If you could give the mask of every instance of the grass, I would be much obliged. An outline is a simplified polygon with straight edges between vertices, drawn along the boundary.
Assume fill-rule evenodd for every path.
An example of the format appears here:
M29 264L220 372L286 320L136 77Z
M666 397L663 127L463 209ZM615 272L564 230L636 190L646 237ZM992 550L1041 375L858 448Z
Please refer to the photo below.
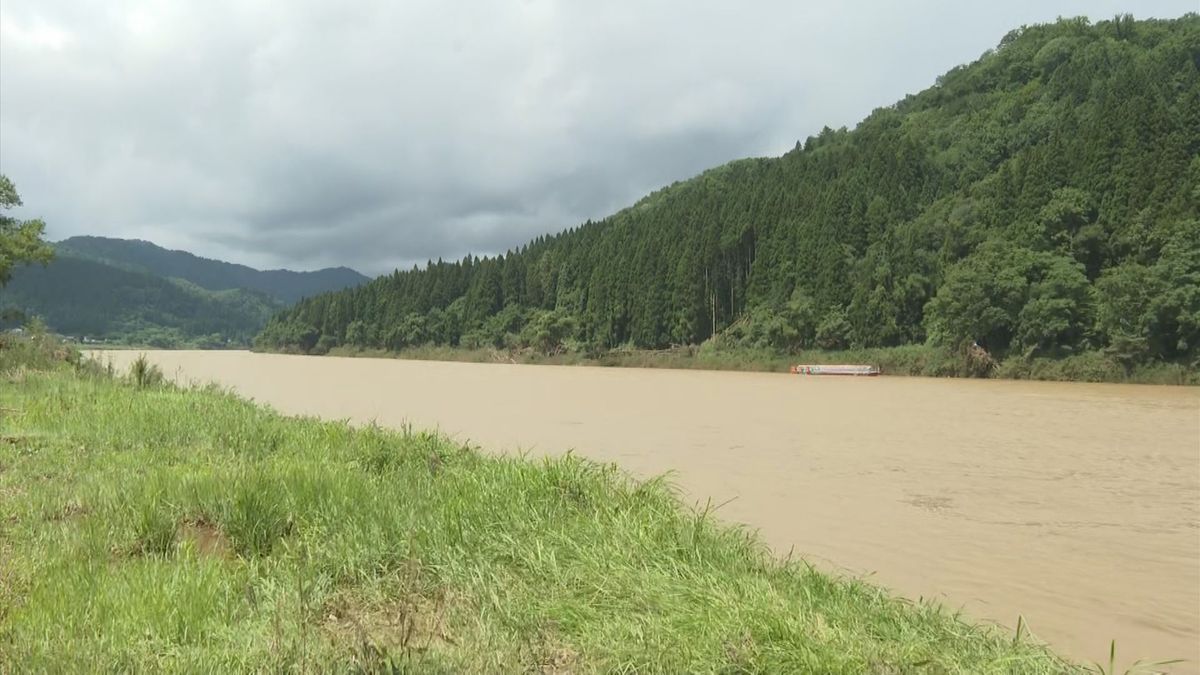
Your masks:
M1079 671L1025 636L967 622L935 605L899 599L872 585L773 557L752 533L717 523L711 512L685 509L665 481L633 482L615 468L569 456L541 461L493 456L428 433L286 417L216 389L188 390L86 367L0 369L0 672L81 671L262 671L574 673L600 672L1055 673Z
M22 369L45 369L54 368L64 364L77 364L81 361L80 353L54 338L43 330L39 330L26 336L0 332L0 373L10 372Z
M151 363L144 354L141 354L135 358L130 367L129 378L134 385L139 388L145 388L162 384L164 379L160 368L156 365Z
M807 350L798 354L787 354L771 350L706 345L659 350L617 349L590 355L578 351L547 355L530 350L470 349L441 346L410 347L400 351L338 347L331 350L329 355L488 363L493 362L544 365L586 365L590 366L784 372L797 363L821 364L850 363L876 365L889 375L933 377L970 377L971 373L961 356L940 348L924 345L838 350ZM1003 379L1132 383L1145 384L1200 385L1200 370L1177 363L1147 363L1127 369L1103 352L1093 351L1059 359L1012 356L1000 362L990 376Z

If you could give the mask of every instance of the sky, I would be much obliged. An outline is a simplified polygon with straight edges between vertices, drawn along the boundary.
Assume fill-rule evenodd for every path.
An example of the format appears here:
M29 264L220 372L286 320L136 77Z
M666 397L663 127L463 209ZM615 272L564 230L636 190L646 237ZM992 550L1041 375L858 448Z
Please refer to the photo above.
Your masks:
M4 0L0 5L0 171L14 181L25 203L14 215L45 219L51 240L82 234L135 238L257 267L304 269L345 265L373 275L433 260L503 252L538 236L609 215L654 190L735 158L781 154L823 127L853 126L873 110L929 86L949 68L975 60L1013 28L1066 16L1176 17L1200 9L1198 0L831 1L640 0L586 3L542 0L357 0L353 2L222 0L187 2L124 0Z

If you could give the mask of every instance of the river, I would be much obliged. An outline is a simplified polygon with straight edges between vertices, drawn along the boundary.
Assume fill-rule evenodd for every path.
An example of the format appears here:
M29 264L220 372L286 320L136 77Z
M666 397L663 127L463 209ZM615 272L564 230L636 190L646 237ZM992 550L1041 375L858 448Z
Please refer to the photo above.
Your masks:
M1200 661L1200 392L1197 388L903 378L812 378L777 374L478 364L254 354L246 352L163 351L146 353L166 374L184 381L214 381L287 413L435 429L494 451L552 454L571 450L645 477L670 472L689 501L721 503L720 517L756 528L775 551L802 556L821 567L865 577L911 598L934 598L974 618L1014 626L1020 614L1033 634L1071 657L1106 662L1110 639L1116 639L1120 664L1141 657L1190 659L1171 672L1198 672ZM122 368L135 352L102 352Z

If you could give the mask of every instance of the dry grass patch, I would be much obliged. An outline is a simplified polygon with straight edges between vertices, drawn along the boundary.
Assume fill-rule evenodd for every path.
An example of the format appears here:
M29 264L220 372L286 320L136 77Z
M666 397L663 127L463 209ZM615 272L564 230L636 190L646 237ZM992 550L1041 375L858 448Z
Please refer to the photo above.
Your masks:
M189 518L180 523L176 531L175 538L178 546L193 551L198 555L223 559L232 559L234 555L234 550L228 538L220 528L203 518Z

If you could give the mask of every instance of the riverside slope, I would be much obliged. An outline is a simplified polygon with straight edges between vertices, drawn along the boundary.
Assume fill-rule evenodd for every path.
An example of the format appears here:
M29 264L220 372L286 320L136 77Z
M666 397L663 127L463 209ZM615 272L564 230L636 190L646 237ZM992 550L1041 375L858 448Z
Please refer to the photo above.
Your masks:
M768 374L495 365L308 357L226 352L148 352L149 359L182 380L216 381L285 412L435 429L499 450L552 454L571 449L646 477L669 471L690 499L723 503L719 516L754 526L781 555L791 551L823 567L863 574L910 597L936 597L972 616L1013 626L1021 614L1034 634L1069 656L1106 661L1109 640L1117 639L1119 660L1187 658L1170 672L1198 672L1200 636L1200 391L1193 388L900 378L810 379ZM136 352L106 354L121 367Z

